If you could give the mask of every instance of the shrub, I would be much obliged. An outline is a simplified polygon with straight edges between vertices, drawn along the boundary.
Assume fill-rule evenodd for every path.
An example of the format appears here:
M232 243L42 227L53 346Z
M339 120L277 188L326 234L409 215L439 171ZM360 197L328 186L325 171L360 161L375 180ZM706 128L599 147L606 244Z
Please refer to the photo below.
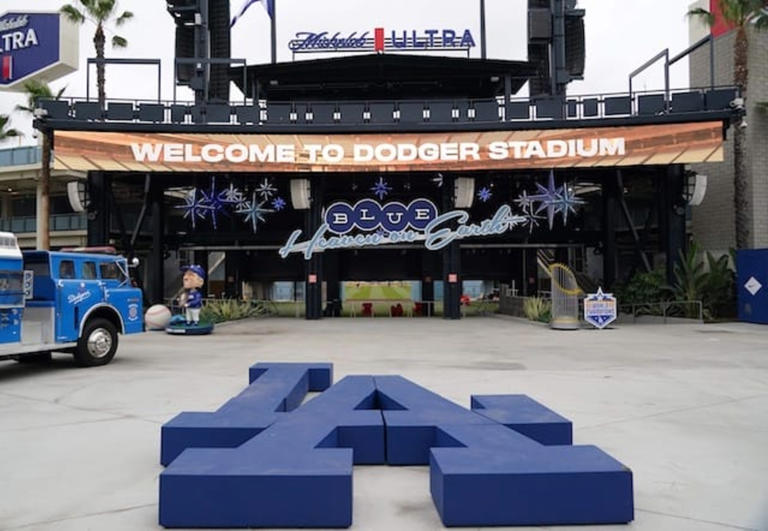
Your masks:
M539 297L528 297L523 304L523 311L525 315L529 320L547 323L551 321L551 300Z
M644 304L663 301L669 299L669 291L666 285L666 274L663 268L658 268L650 272L640 272L635 274L625 285L619 287L615 290L615 295L619 304L623 305L638 304Z
M263 305L249 302L232 299L215 299L207 301L201 311L201 320L217 323L261 316L266 313Z

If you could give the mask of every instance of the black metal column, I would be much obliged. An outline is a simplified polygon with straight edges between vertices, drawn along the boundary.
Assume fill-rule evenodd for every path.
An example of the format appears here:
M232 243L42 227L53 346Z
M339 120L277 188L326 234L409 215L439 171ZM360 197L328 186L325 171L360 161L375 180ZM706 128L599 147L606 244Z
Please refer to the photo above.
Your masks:
M193 263L199 265L203 268L206 273L206 281L205 285L203 289L203 296L206 297L208 296L208 289L209 285L208 281L208 277L210 273L209 268L209 252L202 250L196 250L193 254Z
M664 210L662 214L665 233L663 238L665 246L667 282L671 285L675 283L674 267L680 260L680 253L686 251L686 208L683 196L685 181L683 165L672 165L667 168L666 177L663 181L663 187L662 200L664 204Z
M164 202L163 187L159 179L154 179L150 185L151 205L152 233L152 246L150 251L148 269L149 276L148 281L150 289L148 296L151 304L155 304L162 303L164 298L164 214Z
M305 295L305 305L306 311L305 316L307 320L316 320L322 318L322 294L323 272L323 260L322 253L315 253L310 260L305 261L305 280L306 284ZM305 216L305 233L310 240L322 223L323 193L323 175L311 176L311 205Z
M610 176L606 175L602 183L603 231L603 289L609 289L613 285L617 278L618 268L618 252L616 240L616 227L619 222L619 203L618 196L620 192L618 188L616 180Z
M445 319L461 319L461 310L460 301L462 288L461 265L461 253L459 243L454 241L443 249L442 253L443 263L443 313ZM442 212L448 212L455 209L454 184L455 180L453 176L444 175L443 179L442 196Z
M522 293L524 297L537 296L538 292L538 248L525 248L522 250L523 256L523 278Z
M326 285L326 298L327 302L326 307L325 316L336 317L340 317L342 308L341 303L341 282L340 275L339 252L335 251L331 251L323 253L323 269Z
M89 203L87 209L87 242L89 246L102 246L109 244L109 235L110 203L106 188L111 185L111 179L101 172L88 172L88 189Z

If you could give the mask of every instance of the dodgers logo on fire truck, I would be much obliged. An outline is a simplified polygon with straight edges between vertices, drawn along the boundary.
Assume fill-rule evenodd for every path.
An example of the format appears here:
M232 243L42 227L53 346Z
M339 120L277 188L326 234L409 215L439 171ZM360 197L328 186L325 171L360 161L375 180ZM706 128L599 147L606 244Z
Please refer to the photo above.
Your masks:
M378 27L372 30L364 30L347 33L336 31L303 31L295 33L295 38L289 41L288 46L293 53L361 52L408 51L428 51L433 50L467 52L477 45L470 29L452 29L448 28L419 30L413 29L389 29Z

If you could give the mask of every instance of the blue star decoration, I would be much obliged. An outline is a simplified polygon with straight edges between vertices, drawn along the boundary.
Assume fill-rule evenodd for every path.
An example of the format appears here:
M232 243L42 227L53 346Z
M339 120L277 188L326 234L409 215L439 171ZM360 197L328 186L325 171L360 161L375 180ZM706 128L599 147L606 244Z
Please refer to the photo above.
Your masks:
M477 195L478 199L484 203L485 203L490 200L493 194L489 187L483 187L478 191Z
M185 196L185 204L174 208L184 210L183 218L191 220L192 228L196 230L196 223L198 219L204 220L209 212L211 211L211 207L206 204L206 199L198 197L198 191L195 187L189 194Z
M263 208L266 201L259 202L257 199L257 192L254 190L251 201L246 201L236 209L236 213L244 215L244 222L252 224L252 229L254 233L257 232L258 224L260 222L266 222L264 215L274 211L272 210Z
M563 216L563 222L565 226L567 224L568 214L570 212L576 215L576 207L585 204L585 202L574 195L573 189L564 184L561 189L561 193L559 198L557 204Z
M370 190L380 199L378 200L383 200L389 193L392 189L384 179L383 177L380 177L373 187L372 186Z
M263 201L269 200L277 191L269 179L265 178L262 183L258 185L256 189L256 193L260 196Z
M556 203L559 199L560 188L555 187L554 174L550 170L548 185L546 188L540 184L536 183L538 193L534 195L529 196L530 200L540 202L535 212L537 215L546 209L550 230L552 230L554 225L554 220L555 214L559 212L559 208Z
M272 202L271 204L272 208L276 211L281 211L285 208L286 204L285 200L281 197L276 197Z
M546 210L546 215L550 230L553 230L555 214L562 214L564 225L567 223L568 212L575 213L578 205L584 204L584 201L576 197L572 189L565 185L558 187L555 186L554 172L550 171L547 188L538 183L536 185L538 194L528 196L525 192L518 197L517 204L524 208L528 204L532 204L531 213L538 214ZM533 204L538 203L534 212Z

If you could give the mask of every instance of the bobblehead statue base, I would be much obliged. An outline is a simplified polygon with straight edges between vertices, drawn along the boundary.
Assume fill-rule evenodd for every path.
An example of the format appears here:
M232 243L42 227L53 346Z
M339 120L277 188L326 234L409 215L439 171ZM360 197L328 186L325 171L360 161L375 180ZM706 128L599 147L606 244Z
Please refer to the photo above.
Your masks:
M179 297L179 302L182 312L174 316L166 328L166 333L178 335L201 335L210 334L214 327L213 323L199 320L202 307L202 290L205 280L205 271L200 265L192 265L184 268L183 283L184 291Z

